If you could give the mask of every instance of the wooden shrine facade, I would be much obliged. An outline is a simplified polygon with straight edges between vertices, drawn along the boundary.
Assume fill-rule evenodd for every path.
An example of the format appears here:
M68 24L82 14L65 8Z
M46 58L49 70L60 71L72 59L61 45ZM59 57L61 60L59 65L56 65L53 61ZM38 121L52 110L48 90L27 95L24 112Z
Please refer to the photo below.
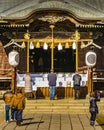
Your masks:
M33 73L48 73L50 69L54 69L56 73L73 73L77 70L79 70L80 74L88 74L88 80L86 86L89 87L88 92L90 92L91 80L90 82L91 77L90 76L89 69L86 65L85 60L86 51L87 53L92 47L88 47L83 49L81 47L87 45L90 41L102 47L102 50L95 47L93 48L97 55L97 60L96 64L93 69L93 76L95 88L98 89L100 84L101 91L103 89L104 82L103 84L104 78L104 59L103 61L104 53L104 29L103 18L98 16L100 16L98 11L92 10L89 14L89 12L84 10L81 6L77 8L75 2L71 1L72 0L66 2L65 0L53 1L54 0L48 1L39 1L39 3L34 2L34 5L29 4L26 2L22 11L21 7L14 11L15 12L9 11L5 13L0 19L0 34L1 32L0 38L2 45L0 45L3 53L0 52L0 58L1 56L0 64L1 68L0 73L1 77L6 77L7 75L13 79L12 67L8 64L7 59L8 53L12 50L14 45L16 45L16 49L19 53L20 61L17 69L19 73L24 73L28 72ZM45 43L48 45L48 49L44 51L43 47ZM76 44L76 48L74 51L72 48L74 42ZM58 50L59 43L61 44L62 50ZM66 88L65 93L69 92ZM32 49L30 49L30 45L32 45ZM14 43L18 43L18 46L15 44ZM41 58L43 60L38 60ZM6 56L4 53L5 50ZM10 15L6 14L10 13ZM37 62L41 61L41 63ZM3 81L2 78L0 80ZM72 89L70 92L72 93ZM28 4L28 9L27 7Z

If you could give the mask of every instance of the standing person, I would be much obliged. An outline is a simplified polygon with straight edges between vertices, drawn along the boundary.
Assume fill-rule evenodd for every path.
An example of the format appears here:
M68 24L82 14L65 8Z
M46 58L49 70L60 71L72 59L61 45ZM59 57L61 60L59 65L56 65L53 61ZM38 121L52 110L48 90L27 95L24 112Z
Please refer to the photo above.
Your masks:
M81 77L78 73L77 70L74 76L73 76L74 90L74 97L75 99L79 99L80 97L80 83L82 78Z
M19 89L18 87L16 95L14 96L11 102L11 108L15 106L18 108L15 110L15 115L16 123L19 127L20 126L22 121L22 117L23 111L25 107L25 98L23 94L22 93L22 89Z
M94 92L93 92L91 93L90 94L90 101L89 99L90 105L89 110L91 115L90 118L90 125L94 126L95 121L96 117L96 114L98 114L98 107L96 102L101 100L96 96Z
M25 95L27 99L29 99L33 98L32 89L32 80L31 76L29 72L27 72L24 77L25 83Z
M51 70L50 73L49 73L47 78L48 78L50 90L50 100L54 100L55 95L55 91L56 85L57 75L53 72L55 71Z
M7 92L5 94L4 92L3 99L5 103L5 118L6 122L9 122L10 120L10 109L11 111L11 120L14 120L14 111L11 109L10 108L11 103L13 96L13 92L11 90L7 90Z

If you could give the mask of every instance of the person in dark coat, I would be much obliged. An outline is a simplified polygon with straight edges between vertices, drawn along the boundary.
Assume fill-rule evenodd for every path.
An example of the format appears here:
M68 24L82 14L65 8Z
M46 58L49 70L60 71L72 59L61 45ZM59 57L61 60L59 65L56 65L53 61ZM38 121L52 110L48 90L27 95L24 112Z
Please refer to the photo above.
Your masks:
M96 96L94 92L91 92L90 95L90 99L89 100L90 104L89 109L91 115L90 118L90 125L93 126L94 126L95 121L96 117L96 114L98 114L98 110L97 101L100 101L100 99Z
M77 70L75 74L73 77L73 83L74 87L73 85L74 89L74 97L75 99L79 99L80 97L80 83L82 78L81 78L80 74L78 74Z
M50 73L49 73L47 78L48 78L50 90L50 100L54 100L55 95L55 91L56 85L57 75L53 72L55 71L51 70Z
M23 111L25 108L25 98L23 94L22 95L22 90L18 88L17 91L17 92L13 98L11 102L11 109L13 106L17 106L17 110L16 108L15 113L16 124L19 126L21 125L22 119L22 115Z

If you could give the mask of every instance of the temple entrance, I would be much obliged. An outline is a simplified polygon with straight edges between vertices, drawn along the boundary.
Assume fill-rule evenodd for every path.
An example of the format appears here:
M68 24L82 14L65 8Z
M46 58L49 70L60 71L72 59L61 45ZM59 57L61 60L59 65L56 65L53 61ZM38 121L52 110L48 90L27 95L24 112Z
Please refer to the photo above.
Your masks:
M51 67L51 50L49 47L48 50L44 50L43 48L35 48L34 50L30 50L30 72L49 72L49 71ZM57 48L54 48L54 68L55 72L75 72L75 53L73 49L71 48L66 49L64 48L63 50L59 51L58 52Z

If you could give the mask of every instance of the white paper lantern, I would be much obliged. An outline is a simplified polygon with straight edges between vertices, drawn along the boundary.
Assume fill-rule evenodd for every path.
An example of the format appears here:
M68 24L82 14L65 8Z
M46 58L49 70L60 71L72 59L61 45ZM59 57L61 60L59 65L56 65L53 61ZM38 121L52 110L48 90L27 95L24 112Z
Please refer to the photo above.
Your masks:
M86 66L87 64L90 68L91 67L95 66L97 57L95 52L91 51L90 51L86 53Z
M33 50L34 48L34 46L32 42L30 42L30 50Z
M19 63L19 53L16 51L14 50L10 52L8 56L9 63L11 66L16 67Z

